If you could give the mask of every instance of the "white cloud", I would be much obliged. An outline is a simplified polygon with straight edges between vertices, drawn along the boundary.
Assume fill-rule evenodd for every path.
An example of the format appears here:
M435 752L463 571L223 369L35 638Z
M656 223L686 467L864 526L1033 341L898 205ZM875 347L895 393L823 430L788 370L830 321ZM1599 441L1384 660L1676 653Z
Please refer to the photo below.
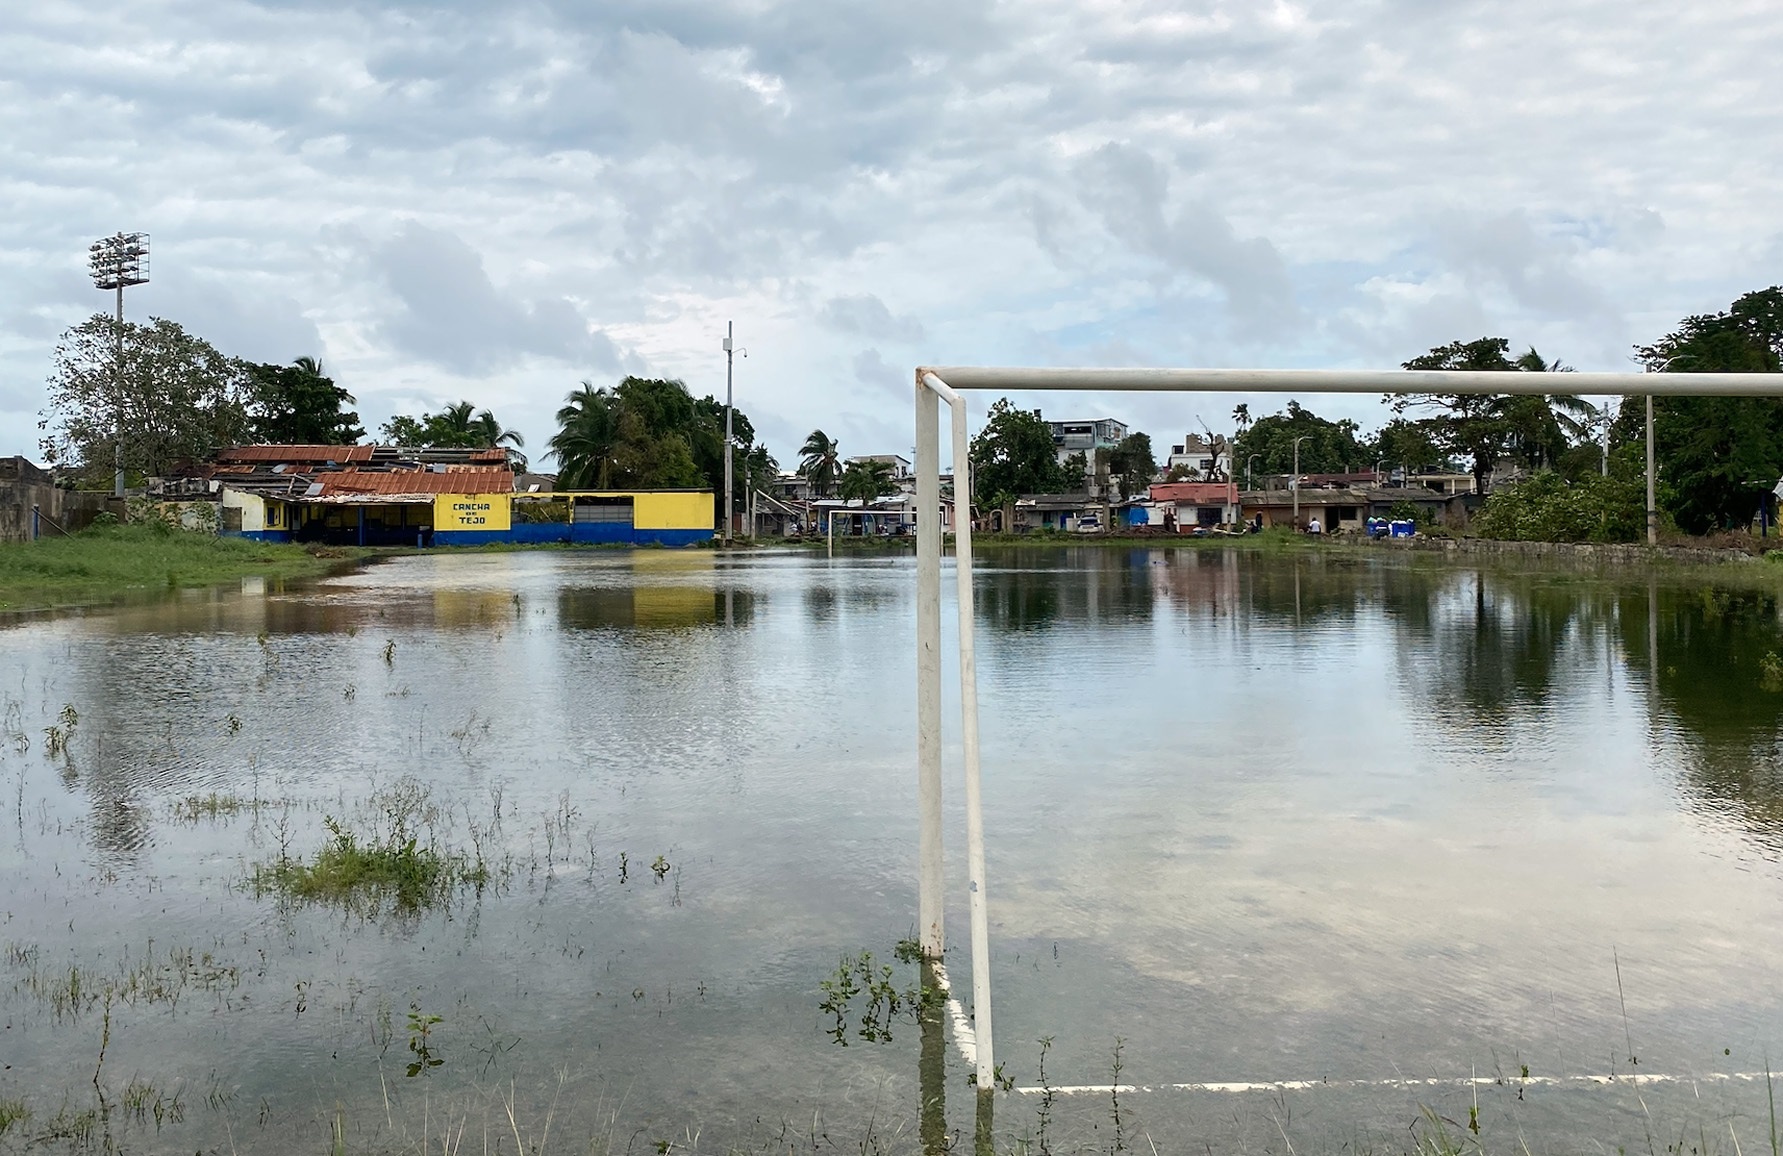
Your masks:
M30 451L54 334L104 303L80 275L87 241L123 227L155 234L155 283L131 293L131 315L170 315L227 350L267 360L318 354L374 416L405 398L470 397L543 443L559 398L580 379L644 369L722 390L722 323L734 317L751 359L739 369L739 397L782 458L814 423L905 446L910 415L900 386L914 360L988 363L1395 364L1436 343L1494 333L1586 368L1625 368L1627 345L1783 277L1773 208L1783 171L1774 111L1783 101L1783 12L1757 0L1685 7L1653 0L1229 3L942 0L615 0L611 3L371 4L41 0L0 23L0 454ZM1192 406L1161 400L1130 410L1166 430L1189 426ZM1320 407L1377 422L1372 401L1334 398Z

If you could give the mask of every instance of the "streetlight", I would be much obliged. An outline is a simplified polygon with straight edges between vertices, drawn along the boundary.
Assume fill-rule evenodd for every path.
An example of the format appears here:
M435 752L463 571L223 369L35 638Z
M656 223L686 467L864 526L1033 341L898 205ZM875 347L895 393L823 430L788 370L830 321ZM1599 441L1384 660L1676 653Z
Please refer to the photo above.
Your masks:
M124 495L123 431L124 365L123 343L124 323L123 305L125 288L149 283L149 235L141 232L121 233L94 242L89 248L89 272L96 288L116 291L116 312L114 382L114 496L120 498Z
M1293 493L1293 527L1298 530L1299 524L1298 508L1299 508L1298 496L1300 476L1299 463L1299 446L1302 441L1309 439L1312 435L1300 435L1293 440L1293 465L1294 475L1291 481L1291 486Z
M1253 453L1247 458L1246 479L1246 489L1249 490L1255 489L1252 483L1252 465L1257 457L1262 456L1257 453Z

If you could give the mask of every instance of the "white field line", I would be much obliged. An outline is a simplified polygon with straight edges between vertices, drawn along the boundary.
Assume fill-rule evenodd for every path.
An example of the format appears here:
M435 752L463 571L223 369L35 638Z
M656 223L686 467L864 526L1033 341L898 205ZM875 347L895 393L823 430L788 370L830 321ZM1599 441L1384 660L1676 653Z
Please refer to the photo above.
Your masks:
M1750 1073L1708 1073L1693 1075L1642 1073L1548 1077L1500 1077L1494 1076L1414 1079L1249 1081L1181 1083L1142 1085L1066 1085L1046 1087L1017 1086L1016 1093L1026 1095L1099 1095L1173 1091L1219 1093L1243 1093L1265 1091L1300 1091L1318 1089L1466 1088L1499 1085L1519 1087L1611 1086L1618 1085L1641 1086L1665 1084L1758 1083L1768 1080L1767 1072Z
M1157 1084L1018 1086L1013 1090L1019 1095L1098 1095L1167 1092L1239 1093L1312 1090L1322 1088L1357 1089L1426 1088L1473 1088L1497 1085L1524 1087L1605 1087L1618 1085L1639 1086L1675 1084L1754 1083L1770 1081L1774 1074L1763 1072L1682 1074L1632 1073L1602 1075L1505 1077L1495 1076L1412 1079L1245 1081L1223 1081ZM945 965L937 961L933 965L935 977L944 996L955 1042L967 1067L976 1067L976 1035L971 1021L953 994Z
M937 960L933 964L933 971L941 991L946 997L946 1007L952 1024L954 1040L966 1065L975 1069L977 1064L975 1028L952 991L950 981L943 963Z

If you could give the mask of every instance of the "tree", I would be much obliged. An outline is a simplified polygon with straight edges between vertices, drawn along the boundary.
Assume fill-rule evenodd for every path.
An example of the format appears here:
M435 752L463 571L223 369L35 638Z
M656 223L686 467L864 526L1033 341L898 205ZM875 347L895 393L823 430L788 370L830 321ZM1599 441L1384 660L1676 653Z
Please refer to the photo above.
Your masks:
M844 501L859 501L864 505L870 503L883 495L896 492L896 487L892 479L890 465L883 461L858 459L847 463L842 472L839 494Z
M1443 451L1467 458L1478 489L1484 491L1495 466L1507 458L1535 469L1552 464L1586 430L1586 419L1595 412L1587 401L1572 395L1410 394L1390 399L1396 413L1415 407L1435 408L1441 412L1426 421L1432 440ZM1452 342L1403 363L1406 370L1457 370L1507 372L1569 372L1561 362L1547 363L1533 347L1514 360L1508 356L1509 342L1505 338L1485 337L1469 342Z
M627 376L611 389L599 389L584 381L556 414L559 429L548 444L558 463L562 488L632 489L707 488L714 491L715 515L722 522L721 495L725 451L723 403L709 396L695 400L681 381ZM731 413L734 442L730 450L739 498L749 487L764 488L777 476L778 465L763 446L753 445L754 429L746 414L734 408Z
M1348 472L1360 464L1367 455L1357 439L1358 425L1352 420L1330 421L1303 407L1295 400L1290 400L1285 411L1258 419L1236 440L1234 461L1235 469L1248 464L1251 454L1258 455L1261 472L1287 474L1294 468L1294 439L1305 436L1298 453L1301 473L1325 473Z
M366 436L357 413L343 407L357 403L355 398L325 375L319 361L306 356L297 358L291 365L255 364L247 366L252 414L249 427L250 436L258 441L279 444L318 445L355 444Z
M506 449L510 462L518 469L524 469L527 463L525 455L517 451L525 444L523 435L519 431L503 427L491 410L485 409L478 414L472 402L465 400L448 406L440 412L425 414L418 419L404 415L395 416L381 427L383 431L394 444L435 448Z
M1387 467L1399 466L1412 471L1438 465L1447 468L1449 464L1444 453L1435 442L1428 420L1414 421L1395 417L1385 424L1365 448L1375 461Z
M1667 507L1681 528L1696 534L1747 523L1783 469L1783 398L1654 397L1655 450L1660 476L1668 492ZM1725 312L1685 317L1678 328L1653 344L1636 348L1636 358L1651 372L1779 372L1783 367L1783 286L1741 295ZM1627 404L1612 431L1612 444L1636 444L1644 439L1644 404Z
M1015 408L1006 397L994 402L979 433L972 440L969 453L973 488L979 502L995 506L1005 506L1021 494L1058 493L1073 483L1058 462L1050 425L1033 412Z
M121 390L115 374L118 321L98 313L62 334L54 352L48 406L40 416L41 444L47 462L75 467L91 480L111 473L120 427L124 469L158 477L179 461L206 459L221 448L243 442L249 427L246 366L167 319L151 318L147 325L124 322Z
M1242 436L1252 423L1248 403L1240 403L1233 408L1232 416L1238 431L1238 435Z
M1123 499L1131 497L1146 490L1158 472L1149 436L1142 432L1135 432L1122 439L1109 454L1109 467L1111 476L1119 485Z
M613 393L584 381L577 390L567 396L566 403L556 414L559 430L546 445L558 463L558 484L561 489L611 489L617 441L617 401Z
M827 435L820 428L810 433L800 449L800 464L797 472L810 482L815 496L820 498L828 495L836 480L840 466L838 442Z

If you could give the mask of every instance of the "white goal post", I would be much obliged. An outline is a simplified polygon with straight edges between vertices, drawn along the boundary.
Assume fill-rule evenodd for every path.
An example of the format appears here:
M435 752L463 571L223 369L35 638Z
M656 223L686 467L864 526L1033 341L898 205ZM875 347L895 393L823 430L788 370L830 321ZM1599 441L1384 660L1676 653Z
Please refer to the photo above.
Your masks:
M945 949L942 822L941 525L939 402L950 405L955 499L956 584L973 996L972 1021L976 1086L982 1094L995 1087L976 679L968 423L964 390L1008 391L1593 395L1646 396L1649 541L1653 516L1652 396L1783 396L1783 373L1529 373L1482 371L1046 368L935 366L915 370L915 458L917 518L917 741L919 804L919 936L924 956L939 962Z

